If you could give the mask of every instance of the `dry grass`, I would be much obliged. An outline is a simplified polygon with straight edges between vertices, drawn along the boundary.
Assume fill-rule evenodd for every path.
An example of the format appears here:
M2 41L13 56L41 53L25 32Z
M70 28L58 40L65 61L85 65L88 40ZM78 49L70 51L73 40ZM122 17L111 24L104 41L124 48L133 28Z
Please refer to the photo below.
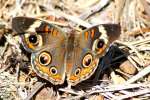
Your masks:
M9 100L19 99L24 99L28 100L32 98L37 100L46 99L79 99L83 97L88 98L91 100L96 99L103 100L104 98L110 100L114 99L115 100L132 99L142 100L140 99L146 100L150 99L150 22L150 0L113 0L115 1L107 0L87 0L85 3L85 0L0 0L0 99ZM25 16L38 18L43 19L51 23L56 24L62 27L70 26L78 30L82 30L76 27L80 25L88 28L96 24L109 23L120 23L122 28L122 33L119 39L113 43L124 53L117 56L124 56L127 63L121 62L122 65L113 65L110 73L107 78L101 79L103 84L94 85L85 90L78 90L62 88L56 88L56 91L54 91L52 86L45 86L45 84L38 80L37 76L33 75L33 73L30 64L29 57L21 51L18 37L12 36L15 34L11 28L11 22L12 18L18 16ZM58 95L57 91L62 91L64 95ZM58 19L66 19L66 21L60 20ZM119 60L123 59L118 57Z

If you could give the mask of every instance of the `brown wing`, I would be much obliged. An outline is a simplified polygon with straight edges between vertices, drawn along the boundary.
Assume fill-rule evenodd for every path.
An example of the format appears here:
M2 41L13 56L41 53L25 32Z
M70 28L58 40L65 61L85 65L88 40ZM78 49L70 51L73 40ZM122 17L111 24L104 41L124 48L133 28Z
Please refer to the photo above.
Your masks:
M96 26L88 29L84 31L78 36L74 38L74 44L76 44L74 48L70 53L72 56L72 62L70 60L69 64L71 62L71 67L67 68L69 69L68 74L68 80L69 84L73 85L73 86L84 80L88 79L95 71L97 67L99 60L99 58L105 54L106 50L109 46L110 43L117 39L120 34L120 26L115 24L104 24L102 25ZM70 69L71 68L73 69Z
M25 49L30 52L32 53L31 58L31 62L33 70L41 77L48 80L49 81L53 84L55 85L62 84L64 81L66 69L65 66L66 45L66 36L57 26L53 25L41 20L32 18L22 17L17 17L12 20L12 27L21 37L22 43Z

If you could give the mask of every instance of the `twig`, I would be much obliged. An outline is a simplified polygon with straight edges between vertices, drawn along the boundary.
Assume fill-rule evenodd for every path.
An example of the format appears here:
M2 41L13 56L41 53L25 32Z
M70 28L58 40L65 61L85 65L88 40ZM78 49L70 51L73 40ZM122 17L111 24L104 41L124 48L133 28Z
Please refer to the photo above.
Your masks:
M84 20L88 18L90 16L94 14L99 11L111 1L109 0L100 0L100 2L96 5L89 9L88 9L78 17L83 20Z
M114 12L115 16L114 14L114 22L119 23L120 22L120 18L123 12L124 7L126 0L115 0L115 4L116 10Z
M125 82L125 84L129 84L132 83L136 81L142 77L143 77L148 74L150 73L150 65L148 66L143 69L137 74Z
M130 55L128 56L127 57L128 61L136 68L138 69L136 70L140 70L141 69L137 66L136 62L138 62L137 60L135 63L135 59L132 59L134 58Z
M55 15L55 14L59 16L61 16L67 19L68 20L69 20L75 23L83 26L87 28L92 26L92 25L85 21L84 21L81 19L77 17L69 15L63 12L55 10L55 8L52 12L50 9L46 8L47 11L51 14ZM73 24L72 22L71 25Z
M63 92L65 92L75 95L81 95L85 92L83 91L75 91L71 89L62 88L58 89Z
M140 0L140 1L143 5L144 9L149 16L150 16L150 11L149 13L150 9L148 2L145 0Z
M135 36L141 34L141 33L150 32L150 28L148 27L144 28L139 28L135 30L134 30L126 33L129 34L131 36Z
M69 98L64 99L67 100L73 100L78 99L83 97L87 97L87 96L97 93L102 93L113 92L127 89L130 89L142 87L146 87L150 88L150 84L127 84L121 85L123 84L119 85L114 85L103 87L98 88L98 90L96 87L96 90L92 90L85 92L84 93L77 96L76 96Z
M91 24L87 23L89 22L84 21L81 19L74 16L69 15L62 12L57 12L57 14L59 14L69 20L71 20L71 21L76 23L77 24L84 26L88 28L89 27L91 27Z
M41 88L45 85L45 83L39 82L37 82L34 88L31 92L31 94L29 94L27 98L24 99L26 100L31 100L31 99L39 90Z
M133 92L127 95L119 96L117 96L111 99L115 100L121 100L125 99L136 96L150 93L150 89L143 89L145 90L136 91L138 92Z
M116 41L116 43L126 46L132 50L132 52L136 53L137 57L139 58L140 62L136 62L140 64L138 65L144 66L144 60L143 56L139 53L135 45L130 44L132 43L127 43L119 41Z

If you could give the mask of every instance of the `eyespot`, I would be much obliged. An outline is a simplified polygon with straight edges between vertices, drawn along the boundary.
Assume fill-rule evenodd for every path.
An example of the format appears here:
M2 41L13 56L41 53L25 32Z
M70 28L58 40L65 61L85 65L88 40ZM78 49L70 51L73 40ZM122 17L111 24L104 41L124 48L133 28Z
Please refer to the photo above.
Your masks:
M57 74L57 70L55 66L53 66L50 68L50 72L52 75L56 75Z
M28 36L28 41L34 45L37 45L39 40L38 39L38 35L34 34Z
M82 69L78 68L75 70L75 76L78 76L80 74L81 70Z
M98 49L103 48L103 47L105 43L103 39L99 39L98 41L97 39L96 48Z
M82 61L83 68L84 67L89 67L92 62L93 57L92 56L91 54L86 54L88 55L85 55Z
M52 58L50 54L46 52L42 52L39 56L39 62L40 64L45 66L51 63Z

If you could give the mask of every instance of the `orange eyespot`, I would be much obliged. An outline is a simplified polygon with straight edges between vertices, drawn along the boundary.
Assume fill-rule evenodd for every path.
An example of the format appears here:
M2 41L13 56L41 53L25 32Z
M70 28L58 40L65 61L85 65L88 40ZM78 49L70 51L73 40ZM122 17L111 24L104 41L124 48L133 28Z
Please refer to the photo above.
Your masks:
M39 60L40 64L45 66L51 63L52 58L50 54L46 52L42 52L39 56Z
M103 48L103 47L105 43L103 39L99 39L98 41L97 39L96 48L98 49Z
M75 70L75 76L78 76L80 74L81 70L82 69L78 68Z
M57 70L55 66L53 66L50 68L50 72L52 75L56 75L57 74Z
M85 55L82 61L83 68L84 67L89 67L91 65L92 61L93 58L91 54L86 54L88 55Z

